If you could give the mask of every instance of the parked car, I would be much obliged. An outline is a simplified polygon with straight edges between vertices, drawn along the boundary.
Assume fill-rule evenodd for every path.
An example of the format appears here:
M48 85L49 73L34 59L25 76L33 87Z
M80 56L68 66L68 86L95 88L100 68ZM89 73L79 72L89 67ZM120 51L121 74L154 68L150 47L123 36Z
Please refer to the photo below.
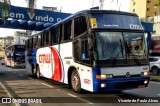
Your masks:
M156 56L152 57L149 57L150 67L150 71L152 74L153 75L159 75L160 73L160 57Z
M3 65L5 64L5 60L3 58L1 61L2 66Z

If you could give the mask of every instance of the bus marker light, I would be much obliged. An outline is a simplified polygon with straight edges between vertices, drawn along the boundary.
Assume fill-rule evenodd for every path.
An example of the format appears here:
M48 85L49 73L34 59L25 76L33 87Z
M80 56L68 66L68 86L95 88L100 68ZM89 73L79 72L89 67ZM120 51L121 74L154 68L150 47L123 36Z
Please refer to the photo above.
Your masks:
M101 76L100 75L96 75L96 79L101 79Z
M111 74L104 74L102 75L96 75L96 79L102 79L113 78L113 75Z

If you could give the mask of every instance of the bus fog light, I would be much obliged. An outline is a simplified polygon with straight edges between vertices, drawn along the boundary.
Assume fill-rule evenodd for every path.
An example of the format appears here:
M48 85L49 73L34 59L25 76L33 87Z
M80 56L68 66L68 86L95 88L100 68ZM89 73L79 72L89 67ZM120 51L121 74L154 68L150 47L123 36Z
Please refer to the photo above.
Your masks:
M103 84L102 82L101 87L102 88L106 87L106 84Z
M145 79L144 84L147 84L148 82L148 80L146 80Z

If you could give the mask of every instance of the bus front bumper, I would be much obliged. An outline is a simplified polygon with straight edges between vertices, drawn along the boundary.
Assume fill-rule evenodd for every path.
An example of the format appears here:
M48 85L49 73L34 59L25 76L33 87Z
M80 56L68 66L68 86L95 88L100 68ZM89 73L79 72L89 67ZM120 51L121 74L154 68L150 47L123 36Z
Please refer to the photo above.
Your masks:
M111 91L116 91L125 90L137 88L142 88L147 87L150 79L150 77L136 77L132 78L132 77L130 78L117 78L102 80L94 80L94 83L93 88L94 92L103 91L103 92L106 91L106 92Z

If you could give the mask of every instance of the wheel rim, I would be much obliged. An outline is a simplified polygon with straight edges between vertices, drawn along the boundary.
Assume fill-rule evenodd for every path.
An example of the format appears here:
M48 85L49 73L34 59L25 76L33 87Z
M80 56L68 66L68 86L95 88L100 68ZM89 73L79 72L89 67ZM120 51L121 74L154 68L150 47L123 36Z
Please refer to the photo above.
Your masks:
M154 74L152 75L157 75L158 69L156 68L154 68L152 72Z
M71 79L72 83L72 86L75 91L79 91L80 87L80 80L78 75L75 71L72 75L72 81Z

